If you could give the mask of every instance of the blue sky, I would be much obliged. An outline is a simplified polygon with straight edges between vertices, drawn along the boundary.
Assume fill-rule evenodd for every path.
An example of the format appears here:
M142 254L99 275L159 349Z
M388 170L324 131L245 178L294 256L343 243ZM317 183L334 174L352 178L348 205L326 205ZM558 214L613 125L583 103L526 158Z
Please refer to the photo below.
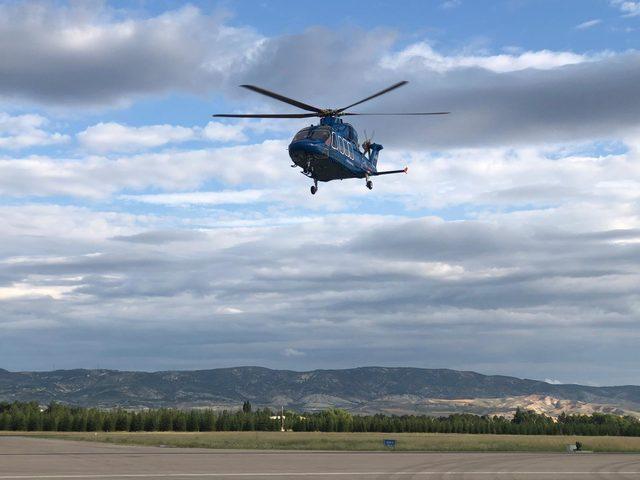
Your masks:
M296 369L341 368L370 364L443 367L592 384L639 383L636 354L640 328L640 276L636 268L640 255L640 53L640 2L631 1L440 1L426 2L162 2L0 2L0 42L4 49L0 72L0 290L0 367L16 370L87 367L154 370L249 365ZM294 108L242 90L238 84L256 84L321 107L340 107L401 80L410 84L360 107L359 111L448 110L447 118L363 118L353 122L361 135L365 128L385 147L378 163L383 169L409 167L409 175L378 178L371 192L358 180L322 184L316 196L309 195L309 181L288 165L287 142L307 121L216 121L212 112L294 112Z

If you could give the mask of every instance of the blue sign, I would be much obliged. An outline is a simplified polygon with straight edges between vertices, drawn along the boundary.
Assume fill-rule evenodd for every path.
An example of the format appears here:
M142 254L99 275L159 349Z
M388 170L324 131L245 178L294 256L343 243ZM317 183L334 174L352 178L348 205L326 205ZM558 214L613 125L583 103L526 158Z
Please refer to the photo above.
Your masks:
M395 448L396 444L396 440L394 439L384 439L383 442L385 447L391 448Z

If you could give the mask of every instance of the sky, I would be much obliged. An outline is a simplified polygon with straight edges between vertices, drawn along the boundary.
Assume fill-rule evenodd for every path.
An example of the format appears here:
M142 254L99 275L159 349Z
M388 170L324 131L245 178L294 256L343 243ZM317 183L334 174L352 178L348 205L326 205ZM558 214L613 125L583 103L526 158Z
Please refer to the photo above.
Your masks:
M16 371L85 368L136 370L198 369L248 365L297 370L374 365L456 369L588 385L640 384L640 1L619 0L548 0L321 1L215 2L0 2L0 368ZM401 80L410 81L405 87L353 109L359 111L451 111L447 117L354 117L353 125L385 146L378 163L380 169L408 168L408 174L378 177L371 192L360 179L323 183L315 196L309 194L310 181L290 166L286 145L310 120L219 120L213 113L293 113L295 108L237 87L251 83L326 109L342 107Z

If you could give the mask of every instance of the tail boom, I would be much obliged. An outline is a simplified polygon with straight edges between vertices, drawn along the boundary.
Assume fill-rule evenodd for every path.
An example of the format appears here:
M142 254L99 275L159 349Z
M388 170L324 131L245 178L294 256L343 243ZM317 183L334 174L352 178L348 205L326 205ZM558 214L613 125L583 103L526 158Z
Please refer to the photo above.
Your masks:
M408 173L408 167L404 167L406 168L399 170L381 171L368 174L371 176L375 176L386 175L391 174Z

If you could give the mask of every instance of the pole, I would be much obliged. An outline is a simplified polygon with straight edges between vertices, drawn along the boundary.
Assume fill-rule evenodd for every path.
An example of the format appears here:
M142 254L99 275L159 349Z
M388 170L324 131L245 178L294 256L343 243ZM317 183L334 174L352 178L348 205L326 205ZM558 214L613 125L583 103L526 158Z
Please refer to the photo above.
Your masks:
M285 407L281 406L281 431L284 432L285 430L285 425L284 408Z

